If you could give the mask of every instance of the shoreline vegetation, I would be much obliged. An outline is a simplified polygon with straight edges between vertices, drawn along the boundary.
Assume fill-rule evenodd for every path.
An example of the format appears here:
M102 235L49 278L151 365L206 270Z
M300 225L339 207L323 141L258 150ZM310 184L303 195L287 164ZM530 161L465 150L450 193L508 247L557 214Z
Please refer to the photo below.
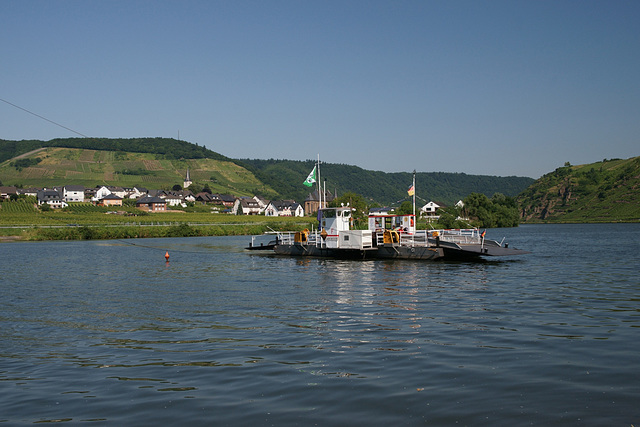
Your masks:
M179 223L100 225L37 226L23 226L8 228L4 227L0 228L0 242L26 241L65 240L102 240L175 237L194 237L244 235L258 235L268 231L301 230L307 227L308 222L296 224L288 223L288 227L283 228L277 224L268 224L256 221L255 223L234 224L222 223L201 224Z
M312 219L307 217L305 221L292 222L266 222L256 217L256 220L233 224L224 221L207 223L171 222L158 222L154 224L131 223L118 225L110 224L98 225L94 224L42 225L18 225L10 226L0 225L0 242L60 240L100 240L176 237L230 236L235 235L258 235L270 231L298 231L311 226Z

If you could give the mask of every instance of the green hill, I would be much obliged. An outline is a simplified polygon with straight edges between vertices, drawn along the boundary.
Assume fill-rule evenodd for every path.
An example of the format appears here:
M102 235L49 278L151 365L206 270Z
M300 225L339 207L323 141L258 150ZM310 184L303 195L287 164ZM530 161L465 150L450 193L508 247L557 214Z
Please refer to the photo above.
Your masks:
M634 222L640 221L640 156L625 160L615 159L585 165L573 166L567 164L543 176L518 196L517 201L520 207L522 219L528 222Z
M252 196L258 193L272 198L277 195L272 189L262 183L250 172L231 161L217 160L205 158L193 159L171 159L161 154L110 151L75 148L49 147L39 149L4 162L0 164L0 181L6 185L20 185L24 187L49 187L65 185L82 185L89 188L104 184L128 187L138 186L153 189L170 189L177 184L182 185L188 167L192 181L201 187L206 184L213 192L243 196Z

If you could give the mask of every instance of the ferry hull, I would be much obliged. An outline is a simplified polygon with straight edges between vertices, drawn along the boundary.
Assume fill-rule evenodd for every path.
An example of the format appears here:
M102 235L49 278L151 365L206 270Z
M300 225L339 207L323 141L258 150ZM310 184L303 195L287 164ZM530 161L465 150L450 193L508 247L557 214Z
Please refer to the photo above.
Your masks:
M309 257L325 257L341 259L403 259L426 260L436 260L444 257L444 248L421 247L387 246L381 246L369 249L335 249L319 248L313 245L293 244L294 245L280 244L273 248L275 253L279 255Z
M328 258L361 260L368 259L391 259L424 260L432 261L439 260L475 260L495 256L506 257L526 254L531 252L513 248L503 247L496 244L466 244L460 245L449 242L438 242L438 246L407 246L391 244L387 244L367 249L337 249L321 248L316 246L299 243L291 244L278 244L273 247L273 251L278 255L308 257L324 257Z
M384 259L403 259L426 260L437 260L444 257L444 252L443 248L427 247L416 247L398 246L387 245L383 246L379 246L377 249L376 257Z
M279 255L309 257L323 257L343 259L371 259L376 258L376 251L368 249L367 250L357 249L334 249L320 248L314 245L292 244L280 244L273 247L274 252Z

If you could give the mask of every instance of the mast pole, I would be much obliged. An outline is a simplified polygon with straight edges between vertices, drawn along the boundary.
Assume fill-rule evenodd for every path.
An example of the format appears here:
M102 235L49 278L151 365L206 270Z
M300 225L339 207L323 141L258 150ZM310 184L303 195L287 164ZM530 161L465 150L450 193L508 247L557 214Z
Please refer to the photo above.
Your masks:
M319 209L322 209L322 201L321 186L320 165L319 154L318 152L317 159L317 165L316 163L317 169L317 184L319 200Z
M326 206L326 179L325 179L323 187L323 194L325 198L324 204L325 202L325 208Z
M416 179L415 181L416 175L416 170L414 170L413 173L413 190L414 188L413 195L413 215L415 219L416 211L416 190L415 185Z

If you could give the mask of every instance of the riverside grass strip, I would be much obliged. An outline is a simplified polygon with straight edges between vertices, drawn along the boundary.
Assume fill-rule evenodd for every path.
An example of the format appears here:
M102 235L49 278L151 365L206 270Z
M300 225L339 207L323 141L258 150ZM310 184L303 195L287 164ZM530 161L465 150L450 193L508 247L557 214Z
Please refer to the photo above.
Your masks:
M13 202L2 202L0 206L0 236L7 240L70 240L138 238L249 235L261 234L267 231L297 231L314 227L315 218L307 217L302 218L284 217L240 216L223 214L172 212L147 214L136 212L135 208L130 208L122 214L107 213L103 211L88 211L79 206L74 212L65 210L42 212L26 204Z
M228 224L224 225L191 225L183 223L178 225L160 226L89 226L54 228L35 228L30 232L27 240L37 241L46 240L99 240L145 238L180 237L195 237L261 234L269 229L264 226L247 224L239 225Z

